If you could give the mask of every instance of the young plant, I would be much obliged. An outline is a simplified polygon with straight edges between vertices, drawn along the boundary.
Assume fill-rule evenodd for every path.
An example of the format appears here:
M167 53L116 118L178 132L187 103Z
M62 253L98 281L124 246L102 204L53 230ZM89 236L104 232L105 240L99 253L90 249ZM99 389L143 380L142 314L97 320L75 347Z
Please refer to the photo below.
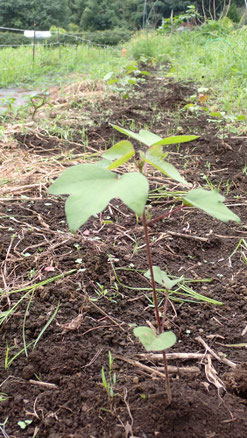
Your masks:
M112 402L114 395L115 397L114 389L117 380L116 373L113 372L113 364L114 360L110 351L108 353L109 368L108 373L108 377L106 377L106 375L104 367L102 367L101 372L101 374L102 384L107 393L108 399L111 409L112 411Z
M58 195L63 194L69 194L65 207L66 216L70 229L73 233L92 216L102 212L113 198L120 198L137 216L142 218L150 276L153 293L153 299L158 330L158 335L149 327L143 326L134 328L134 333L140 340L147 351L162 351L166 378L168 402L172 400L168 373L166 355L165 350L176 343L176 335L172 331L163 332L166 304L163 319L160 317L150 245L148 229L149 225L171 214L171 211L148 221L146 213L146 206L149 190L149 185L147 175L149 165L158 170L168 177L188 187L190 186L177 170L167 159L169 152L167 146L173 144L178 144L194 140L199 137L192 135L183 135L168 137L163 139L157 135L147 130L141 130L137 133L112 125L114 129L146 146L146 152L140 151L136 154L132 142L125 140L114 145L102 155L102 160L94 164L80 164L65 170L48 190L50 194ZM224 222L231 220L239 223L240 219L223 204L224 198L215 190L206 190L200 188L189 191L177 198L182 202L180 206L172 211L174 213L186 207L195 207ZM133 158L136 166L136 171L126 173L121 175L113 171ZM169 289L170 283L164 286Z
M114 76L114 72L109 72L104 78L104 79L114 92L120 93L124 99L128 99L131 93L131 89L134 85L138 87L140 83L144 81L144 77L150 74L146 71L140 71L136 63L134 63L126 66L119 74Z

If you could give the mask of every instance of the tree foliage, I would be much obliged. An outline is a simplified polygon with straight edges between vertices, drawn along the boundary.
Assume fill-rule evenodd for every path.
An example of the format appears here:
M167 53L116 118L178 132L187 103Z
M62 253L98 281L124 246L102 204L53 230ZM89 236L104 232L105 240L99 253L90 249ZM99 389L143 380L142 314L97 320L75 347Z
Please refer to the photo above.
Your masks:
M0 13L0 26L17 28L32 29L35 21L38 29L48 29L53 25L64 27L68 24L71 11L70 10L68 4L68 0L46 0L5 0L1 2Z
M244 0L148 0L55 0L1 0L0 17L0 26L19 28L32 28L35 20L38 29L48 29L53 25L60 27L67 27L69 23L80 26L82 30L88 30L90 31L112 29L117 27L129 29L138 29L144 25L156 26L161 23L162 17L166 18L170 16L172 10L174 15L184 12L189 5L194 5L204 17L217 19L227 8L230 3L233 5L229 13L236 16L236 7L244 7L245 3Z

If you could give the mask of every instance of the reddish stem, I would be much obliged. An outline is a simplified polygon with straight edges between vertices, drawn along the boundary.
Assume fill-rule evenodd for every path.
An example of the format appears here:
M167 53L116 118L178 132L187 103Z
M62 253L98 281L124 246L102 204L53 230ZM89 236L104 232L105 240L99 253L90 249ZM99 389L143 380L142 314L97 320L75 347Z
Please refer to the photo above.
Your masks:
M151 282L153 293L153 299L155 307L155 312L158 328L159 334L161 334L163 330L162 325L162 324L159 313L158 304L157 294L153 271L153 266L150 245L148 230L148 223L147 225L145 210L142 217L145 237L148 261L150 272ZM165 351L162 352L163 356L163 360L166 378L166 387L167 391L168 403L171 404L172 398L170 384L170 382L168 373L167 360Z
M183 205L175 209L170 211L171 212L164 213L164 214L157 217L153 219L152 219L148 222L147 223L148 226L156 222L157 222L157 221L169 216L174 213L186 207L186 205Z
M162 328L160 316L159 314L158 303L156 288L153 271L153 266L151 253L150 246L148 230L145 211L142 217L144 230L147 255L150 272L151 282L153 293L153 298L155 309L155 313L158 326L159 333L161 334L162 332Z

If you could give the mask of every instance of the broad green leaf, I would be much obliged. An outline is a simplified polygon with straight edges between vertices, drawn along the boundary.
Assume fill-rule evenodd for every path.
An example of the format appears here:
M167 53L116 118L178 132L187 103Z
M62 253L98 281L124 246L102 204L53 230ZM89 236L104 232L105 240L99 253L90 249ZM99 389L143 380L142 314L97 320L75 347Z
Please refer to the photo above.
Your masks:
M146 153L145 160L146 161L151 165L169 177L183 184L188 185L186 181L180 174L177 170L171 163L164 161L164 159L169 154L167 153L163 153L163 146L159 146L155 145L148 149Z
M223 204L225 198L221 195L215 190L209 191L204 189L198 188L200 189L194 189L189 192L182 198L184 203L190 206L196 207L204 211L213 217L218 219L224 222L227 222L231 220L240 223L240 218Z
M148 195L149 185L146 177L140 173L134 172L128 173L121 176L106 169L101 168L93 164L81 164L66 169L52 185L48 190L49 193L54 195L67 194L71 195L66 202L65 209L66 215L70 230L74 232L89 219L90 216L95 215L104 210L112 198L119 198L140 217L143 213Z
M131 131L112 124L111 126L115 129L124 134L138 141L139 141L149 147L155 143L156 143L162 140L162 138L157 135L145 130L140 130L138 134Z
M146 351L162 351L173 346L176 342L176 337L174 333L170 331L164 332L159 335L155 335L155 334L151 328L146 326L140 326L134 329L134 334L140 341L143 345L145 347Z
M183 278L182 276L173 280L170 279L165 272L161 270L159 266L153 266L153 270L154 278L155 282L156 282L167 289L171 290L174 286L178 284ZM150 270L148 270L144 275L146 278L151 279L150 272Z
M123 140L119 142L113 146L102 155L103 158L108 160L112 162L113 161L108 167L108 169L115 169L121 165L122 165L128 161L135 153L135 151L132 144L128 141Z
M95 163L96 166L102 168L107 169L112 163L112 161L106 159L102 159Z
M111 126L115 129L124 134L138 141L139 141L149 147L155 145L166 145L182 143L187 142L194 140L198 138L198 136L190 135L183 135L168 137L163 139L159 136L149 131L145 130L140 130L138 134L131 131L118 126L112 124Z
M198 138L200 136L190 135L180 135L178 136L173 136L162 139L153 144L153 146L164 145L178 144L192 141Z

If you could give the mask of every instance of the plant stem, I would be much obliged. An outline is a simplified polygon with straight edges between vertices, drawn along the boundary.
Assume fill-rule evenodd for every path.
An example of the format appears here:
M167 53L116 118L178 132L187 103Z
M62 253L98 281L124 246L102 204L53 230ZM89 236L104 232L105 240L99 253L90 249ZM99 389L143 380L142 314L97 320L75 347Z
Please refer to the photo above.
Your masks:
M147 252L148 262L150 271L152 290L153 288L153 299L155 307L155 312L158 328L159 334L161 334L163 329L162 330L162 326L161 319L159 314L158 303L157 294L153 271L153 266L150 245L148 230L148 225L147 223L145 211L144 212L142 218L143 222L144 232ZM163 359L166 378L166 389L167 391L168 403L171 404L172 398L171 392L170 383L168 372L166 355L165 351L162 352L163 356Z
M186 205L183 205L175 209L170 211L171 212L164 213L164 214L159 216L155 218L150 220L147 224L148 226L164 218L169 216L174 213L186 207Z
M170 380L169 378L167 362L166 353L164 350L162 353L163 357L164 369L165 369L166 381L166 389L167 393L168 403L170 405L172 401L172 396L170 384Z
M150 246L148 230L145 211L142 217L144 230L145 240L146 245L148 262L150 271L152 289L153 291L153 299L155 307L155 313L158 326L159 333L162 333L162 327L158 306L158 302L156 288L153 271L153 266L151 253Z

